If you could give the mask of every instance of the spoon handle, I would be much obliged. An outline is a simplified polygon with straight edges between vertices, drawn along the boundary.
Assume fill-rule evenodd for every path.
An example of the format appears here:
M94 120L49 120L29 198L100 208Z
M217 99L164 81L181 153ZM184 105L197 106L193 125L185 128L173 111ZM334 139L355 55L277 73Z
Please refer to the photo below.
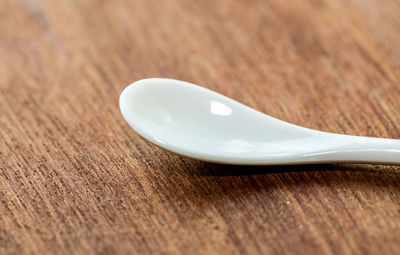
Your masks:
M333 149L313 154L307 155L311 161L338 162L369 163L392 164L400 165L400 140L395 139L391 139L367 137L344 135L332 135L332 142L341 141L338 146Z

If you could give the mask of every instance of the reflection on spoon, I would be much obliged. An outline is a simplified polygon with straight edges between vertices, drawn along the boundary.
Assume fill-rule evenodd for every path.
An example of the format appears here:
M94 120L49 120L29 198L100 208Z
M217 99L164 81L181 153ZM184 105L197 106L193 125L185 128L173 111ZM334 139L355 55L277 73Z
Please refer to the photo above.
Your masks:
M143 137L161 147L182 155L206 161L234 164L299 164L347 162L400 164L400 140L343 135L318 131L294 125L271 117L215 92L196 85L181 81L169 79L153 78L138 81L127 87L120 96L120 108L123 116L132 128Z
M210 103L210 112L216 115L226 116L231 114L232 113L232 109L228 106L223 103L216 101L211 100Z

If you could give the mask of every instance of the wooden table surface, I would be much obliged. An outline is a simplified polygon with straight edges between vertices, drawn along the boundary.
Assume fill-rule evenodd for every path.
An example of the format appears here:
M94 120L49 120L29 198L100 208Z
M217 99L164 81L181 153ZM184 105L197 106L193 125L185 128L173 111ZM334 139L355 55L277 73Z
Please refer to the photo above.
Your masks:
M167 77L189 81L214 90L277 118L311 128L348 134L400 138L400 2L387 0L313 1L211 0L194 1L100 0L1 0L0 8L0 254L316 254L395 254L400 252L400 168L395 166L360 165L234 166L206 163L169 153L144 141L124 121L118 107L119 94L130 82L147 77Z

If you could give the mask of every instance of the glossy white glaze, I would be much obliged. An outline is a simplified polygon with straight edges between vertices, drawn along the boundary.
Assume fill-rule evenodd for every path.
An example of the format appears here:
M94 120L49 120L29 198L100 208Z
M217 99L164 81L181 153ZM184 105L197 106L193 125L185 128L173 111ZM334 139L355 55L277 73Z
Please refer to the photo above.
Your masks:
M400 164L400 140L343 135L318 131L294 125L271 117L215 92L193 84L171 79L153 78L138 81L128 86L122 93L120 97L120 108L123 116L132 128L143 137L161 147L182 155L206 161L234 164L295 164L349 162Z

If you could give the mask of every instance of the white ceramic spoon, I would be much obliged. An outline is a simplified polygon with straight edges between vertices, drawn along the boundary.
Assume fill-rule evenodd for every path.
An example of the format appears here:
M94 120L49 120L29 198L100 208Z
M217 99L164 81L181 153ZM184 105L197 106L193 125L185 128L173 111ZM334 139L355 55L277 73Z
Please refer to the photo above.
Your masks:
M127 87L120 96L120 108L123 116L132 128L143 137L153 143L167 150L189 157L212 162L235 164L267 165L271 164L301 164L347 162L369 163L400 164L400 140L343 135L318 131L294 125L269 116L222 95L202 87L190 83L169 79L153 78L138 81Z

